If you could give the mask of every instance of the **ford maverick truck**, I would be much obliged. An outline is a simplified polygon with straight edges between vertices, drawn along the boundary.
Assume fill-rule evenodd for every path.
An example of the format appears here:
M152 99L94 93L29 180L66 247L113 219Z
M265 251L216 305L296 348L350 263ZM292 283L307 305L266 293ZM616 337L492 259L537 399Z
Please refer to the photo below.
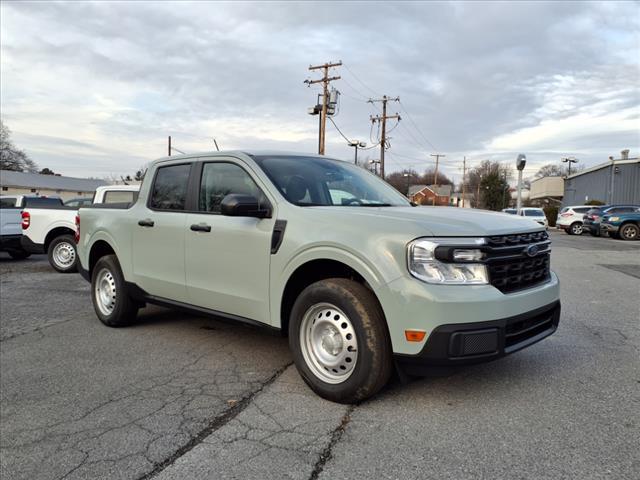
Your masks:
M168 157L154 162L148 170L135 203L81 208L76 232L81 275L91 282L91 297L97 317L107 326L120 327L135 321L138 309L149 303L190 310L277 330L287 335L295 364L305 382L318 394L333 401L348 403L367 399L385 385L394 369L405 375L422 375L443 368L494 360L538 342L556 331L560 315L559 282L550 267L550 240L543 226L527 218L477 210L442 207L416 207L380 178L355 165L321 156L237 151Z

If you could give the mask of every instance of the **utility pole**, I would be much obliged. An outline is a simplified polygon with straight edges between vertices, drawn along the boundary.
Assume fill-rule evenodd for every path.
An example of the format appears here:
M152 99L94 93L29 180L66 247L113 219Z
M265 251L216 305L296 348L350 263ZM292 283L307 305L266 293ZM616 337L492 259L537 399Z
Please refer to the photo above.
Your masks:
M466 207L465 206L466 179L466 156L464 156L463 159L463 170L462 191L462 208Z
M438 174L439 158L442 157L444 158L447 155L441 154L431 154L429 155L436 158L436 163L434 179L434 185L437 191L437 189L438 183L437 185ZM433 204L435 207L437 192L434 192Z
M398 113L388 116L387 113L387 101L393 101L398 102L400 101L399 97L391 98L385 95L380 99L369 99L367 103L381 102L383 107L382 111L382 115L370 116L371 123L375 123L377 121L381 123L381 135L380 144L381 148L380 159L380 174L381 178L385 179L385 170L384 166L386 142L386 120L391 119L396 119L400 122L401 118Z
M320 113L319 151L320 156L325 154L326 123L327 111L329 99L329 93L328 86L330 82L342 78L339 76L328 77L329 68L341 66L343 62L339 61L336 63L326 63L322 65L309 66L310 71L322 69L323 71L323 78L316 80L305 80L305 82L309 87L313 84L322 83L323 89L322 109Z
M171 146L171 136L168 136L168 156L171 156L172 147Z

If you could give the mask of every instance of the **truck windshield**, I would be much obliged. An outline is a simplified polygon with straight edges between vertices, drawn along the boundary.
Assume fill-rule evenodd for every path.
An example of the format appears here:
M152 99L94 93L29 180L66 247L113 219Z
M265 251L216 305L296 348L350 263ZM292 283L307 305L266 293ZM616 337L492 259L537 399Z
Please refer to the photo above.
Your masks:
M254 159L286 199L293 204L301 206L360 206L369 207L410 206L408 200L387 183L360 167L341 161L327 158L294 156L253 156Z

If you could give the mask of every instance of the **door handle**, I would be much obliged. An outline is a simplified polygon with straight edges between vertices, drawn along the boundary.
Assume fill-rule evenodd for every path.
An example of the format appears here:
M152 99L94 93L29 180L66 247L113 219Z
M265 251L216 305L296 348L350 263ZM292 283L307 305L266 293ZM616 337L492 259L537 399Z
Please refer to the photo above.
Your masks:
M138 225L144 227L153 227L155 222L150 219L144 219L138 221Z
M211 227L210 225L202 224L194 224L190 226L190 230L200 232L211 232Z

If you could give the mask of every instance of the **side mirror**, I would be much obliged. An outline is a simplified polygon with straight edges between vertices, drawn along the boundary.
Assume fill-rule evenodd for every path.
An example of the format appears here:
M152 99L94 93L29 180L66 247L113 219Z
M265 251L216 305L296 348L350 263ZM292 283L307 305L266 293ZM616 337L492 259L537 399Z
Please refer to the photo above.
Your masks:
M255 217L256 218L271 218L271 209L269 205L261 205L256 198L250 195L240 194L228 194L223 199L221 203L221 214L227 216Z

